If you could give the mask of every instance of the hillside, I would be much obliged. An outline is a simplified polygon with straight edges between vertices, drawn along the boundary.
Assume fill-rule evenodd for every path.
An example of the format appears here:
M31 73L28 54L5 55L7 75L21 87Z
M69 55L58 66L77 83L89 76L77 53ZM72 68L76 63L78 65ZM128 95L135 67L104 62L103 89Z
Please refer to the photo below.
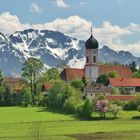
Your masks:
M85 63L85 41L76 39L76 38L71 37L67 36L62 33L54 31L44 30L37 30L29 29L22 31L18 31L12 34L4 34L0 33L0 69L2 69L3 70L5 75L19 75L22 65L27 58L31 57L35 57L41 59L45 64L46 68L53 67L57 67L57 66L65 63L71 67L83 67ZM100 49L100 61L103 62L112 62L116 61L122 64L128 64L131 62L135 60L139 65L140 63L140 58L135 57L134 55L129 52L123 51L121 51L117 52L113 50L106 46L105 46Z

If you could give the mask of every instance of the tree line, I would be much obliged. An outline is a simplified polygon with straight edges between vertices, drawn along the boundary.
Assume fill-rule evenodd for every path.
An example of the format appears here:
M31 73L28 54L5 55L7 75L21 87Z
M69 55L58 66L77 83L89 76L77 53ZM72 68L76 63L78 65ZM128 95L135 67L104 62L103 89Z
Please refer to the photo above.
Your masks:
M77 79L67 83L60 79L60 71L56 68L52 68L48 70L44 70L43 64L39 59L33 58L28 58L23 65L21 72L22 72L22 77L24 85L22 90L18 94L9 87L4 83L4 76L0 70L0 105L3 106L13 106L17 105L26 107L31 106L37 106L46 107L54 111L58 111L73 114L80 118L89 119L92 117L92 112L97 112L103 117L107 116L105 114L110 111L116 117L118 113L124 106L120 103L108 102L103 95L100 96L93 100L87 99L83 96L83 88L89 84L83 76L82 80ZM109 81L108 82L108 78L112 77L118 77L117 73L113 71L102 75L98 77L97 82L97 83L101 83L107 86ZM49 90L47 94L42 93L41 89L44 82L45 83L49 82L53 84L53 87ZM125 105L125 108L131 108L132 105L135 106L135 109L139 107L139 102L135 103L131 102ZM139 77L139 70L135 71L134 72L134 76ZM130 65L134 68L134 64Z

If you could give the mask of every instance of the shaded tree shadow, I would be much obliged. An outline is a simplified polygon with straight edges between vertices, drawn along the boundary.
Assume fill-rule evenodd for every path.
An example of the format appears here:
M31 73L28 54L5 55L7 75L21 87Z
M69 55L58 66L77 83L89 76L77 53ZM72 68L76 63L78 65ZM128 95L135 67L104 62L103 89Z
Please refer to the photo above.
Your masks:
M135 116L133 117L131 118L133 119L140 120L140 116Z
M39 110L35 111L38 112L46 112L55 113L59 114L68 115L74 116L74 114L68 113L63 110L58 109L54 109L45 107L40 107Z
M76 115L78 114L73 113L73 114L65 112L64 110L56 109L49 108L45 107L41 107L35 112L47 112L60 114L64 115L68 115L72 116L75 120L86 121L95 121L110 120L116 120L120 118L118 117L110 117L106 116L105 118L101 116L97 117L93 117L95 116L88 118L82 118L78 116Z

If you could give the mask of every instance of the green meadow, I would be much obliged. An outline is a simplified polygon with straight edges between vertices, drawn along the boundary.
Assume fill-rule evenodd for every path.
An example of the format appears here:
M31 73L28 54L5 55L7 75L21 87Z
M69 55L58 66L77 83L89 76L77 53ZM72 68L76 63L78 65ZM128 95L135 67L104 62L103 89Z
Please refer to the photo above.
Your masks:
M107 120L100 120L97 114L92 114L96 117L92 120L88 121L84 121L76 119L74 116L64 114L56 113L49 111L44 108L31 108L11 107L1 107L0 110L0 140L119 140L140 140L140 112L134 111L124 111L120 112L118 119L110 119L110 114L107 115Z

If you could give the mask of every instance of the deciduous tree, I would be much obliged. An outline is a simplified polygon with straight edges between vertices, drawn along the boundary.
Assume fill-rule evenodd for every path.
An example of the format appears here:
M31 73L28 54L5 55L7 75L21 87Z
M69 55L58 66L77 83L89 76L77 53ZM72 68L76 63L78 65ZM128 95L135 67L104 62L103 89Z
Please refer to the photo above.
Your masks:
M32 99L34 99L34 95L38 94L38 80L40 72L43 67L43 63L38 59L34 58L30 58L28 59L27 59L23 65L22 71L22 75L23 77L27 82L28 83L29 83L31 91L32 97Z

